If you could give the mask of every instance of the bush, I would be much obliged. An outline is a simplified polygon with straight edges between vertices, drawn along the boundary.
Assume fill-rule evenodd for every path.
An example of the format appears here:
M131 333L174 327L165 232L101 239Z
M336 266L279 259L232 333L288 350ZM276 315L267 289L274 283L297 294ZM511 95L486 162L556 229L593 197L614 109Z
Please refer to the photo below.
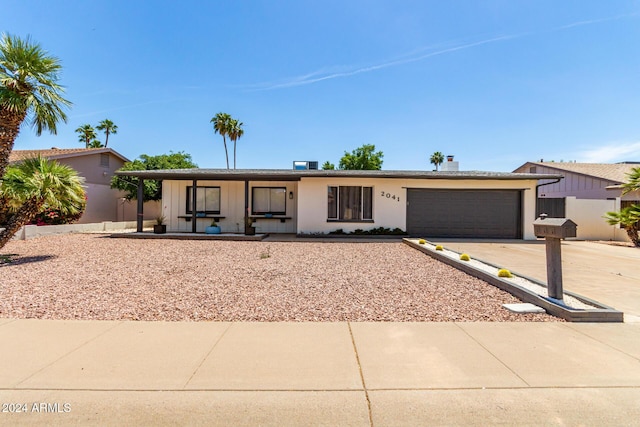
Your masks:
M418 243L422 245L425 244L426 244L426 240L422 239L420 239Z
M342 229L338 229L327 234L331 235L406 235L406 232L399 228L392 229L383 227L378 227L367 230L357 229L351 232L346 232Z
M510 278L514 277L513 276L509 270L505 269L500 269L498 272L498 277Z
M443 251L443 246L441 245L437 245L435 248L436 251Z
M78 212L74 214L63 214L60 210L47 208L43 211L35 216L35 217L30 224L35 225L41 226L46 225L55 225L70 224L75 222L79 220L83 214L86 208L86 197L85 201Z
M470 261L470 258L468 254L464 253L460 255L460 260L465 261Z

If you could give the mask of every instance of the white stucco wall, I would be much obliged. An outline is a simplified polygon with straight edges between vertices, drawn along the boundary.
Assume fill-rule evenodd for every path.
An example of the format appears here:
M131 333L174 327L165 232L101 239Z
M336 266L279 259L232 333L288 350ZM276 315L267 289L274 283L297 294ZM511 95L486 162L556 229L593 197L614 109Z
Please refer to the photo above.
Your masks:
M226 217L217 222L223 233L239 233L244 232L245 203L244 188L244 182L232 181L221 181L199 180L197 186L209 186L220 187L220 215ZM163 214L166 218L167 230L173 232L192 232L192 222L177 216L186 215L186 207L187 187L192 185L192 181L186 181L164 180L163 185L162 208ZM286 198L286 216L293 218L282 222L276 219L257 219L254 225L258 233L270 232L287 233L296 233L297 197L297 182L251 181L249 191L249 204L251 210L251 187L285 187L288 195L289 191L295 195L293 199ZM210 225L211 219L197 219L197 232L204 232L205 228Z
M440 179L420 180L415 179L353 178L317 178L302 178L298 185L299 208L297 226L298 233L325 233L339 229L349 232L358 229L368 229L380 227L406 229L406 188L458 189L514 189L523 190L523 239L535 239L533 231L533 223L535 215L535 192L536 180L453 180ZM327 221L327 212L328 208L327 193L329 186L349 186L373 186L373 223Z
M609 225L603 217L607 212L620 210L620 199L607 200L578 199L575 197L566 197L566 216L577 224L577 240L599 240L630 241L625 230L618 225L616 226Z

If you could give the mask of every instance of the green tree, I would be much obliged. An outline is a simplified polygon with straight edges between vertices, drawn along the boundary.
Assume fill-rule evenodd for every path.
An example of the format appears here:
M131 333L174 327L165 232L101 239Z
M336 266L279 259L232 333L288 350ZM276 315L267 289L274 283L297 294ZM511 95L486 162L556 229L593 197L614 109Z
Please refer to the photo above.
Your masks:
M100 122L96 128L97 130L102 131L105 133L105 140L104 147L108 147L108 141L110 133L111 134L117 134L118 127L111 120L107 119L105 119Z
M230 119L229 124L228 135L230 140L233 141L234 147L234 171L236 168L236 143L239 138L243 136L244 132L242 127L243 123L235 119Z
M619 225L624 228L630 239L636 247L640 247L640 204L634 204L620 210L620 212L607 212L604 218L611 225ZM628 180L623 185L623 189L622 194L624 195L634 191L640 191L640 167L636 168L632 168L631 172L627 174Z
M620 212L607 212L604 218L611 225L616 225L620 224L626 231L628 236L636 247L640 247L640 204L634 204L634 205L621 209Z
M345 170L380 170L383 162L383 152L381 151L375 152L375 145L371 144L366 144L361 147L357 148L350 153L346 152L340 161L339 168Z
M91 146L97 138L97 134L94 128L90 124L86 124L77 128L74 132L78 133L78 138L81 143L85 143L85 148L96 148Z
M437 172L439 166L444 162L444 156L441 152L437 151L432 154L430 158L430 163L434 165L435 165Z
M335 165L332 163L326 160L322 166L322 170L335 170Z
M92 141L87 148L101 148L106 147L98 140L96 139Z
M632 168L631 173L627 174L628 178L627 182L623 184L623 195L633 191L640 191L640 167L635 167L637 168Z
M230 127L230 123L232 119L229 114L220 112L213 117L210 122L213 123L214 132L219 134L223 137L223 141L225 150L227 169L229 169L229 165L228 152L226 142L226 136L229 135Z
M38 137L45 130L53 134L57 134L57 123L61 121L66 122L67 118L63 108L69 107L72 103L62 97L64 90L58 83L58 77L61 67L58 59L50 55L28 37L24 40L4 33L0 38L0 179L2 179L8 164L8 160L21 125L25 120L32 125Z
M155 156L150 156L143 154L137 159L131 162L127 162L118 171L160 170L169 169L186 169L197 168L197 164L193 163L191 155L183 152L174 153ZM137 199L137 194L138 178L131 176L123 176L117 175L112 178L111 183L111 188L119 189L128 193L124 196L129 200ZM144 201L155 200L160 200L162 197L162 188L161 181L153 180L144 180Z
M0 222L5 229L0 232L0 249L8 242L22 226L29 223L40 213L47 209L55 209L66 215L72 215L81 212L84 207L86 197L83 186L84 178L80 177L75 170L66 165L41 157L27 159L16 165L10 165L7 169L0 190Z

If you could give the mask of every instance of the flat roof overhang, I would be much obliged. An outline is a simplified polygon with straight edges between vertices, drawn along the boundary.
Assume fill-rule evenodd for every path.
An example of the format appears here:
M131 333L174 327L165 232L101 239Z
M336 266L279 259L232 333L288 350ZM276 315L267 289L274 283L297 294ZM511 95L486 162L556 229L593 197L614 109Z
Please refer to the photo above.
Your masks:
M298 181L304 178L381 178L404 179L437 179L460 180L525 180L562 179L563 175L520 173L472 171L463 172L421 171L353 170L277 170L273 169L255 170L200 169L199 169L150 170L138 171L116 171L115 174L121 176L135 176L143 179L166 180L211 180L234 181Z

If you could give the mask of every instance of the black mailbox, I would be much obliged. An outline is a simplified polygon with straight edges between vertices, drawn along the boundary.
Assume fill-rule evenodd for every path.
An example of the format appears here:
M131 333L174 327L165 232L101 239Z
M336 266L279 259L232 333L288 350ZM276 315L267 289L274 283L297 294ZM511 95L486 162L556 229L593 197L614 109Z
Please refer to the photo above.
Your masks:
M538 237L551 237L560 239L564 238L577 237L577 224L567 218L548 218L542 217L535 220L533 224L534 226L534 234Z

